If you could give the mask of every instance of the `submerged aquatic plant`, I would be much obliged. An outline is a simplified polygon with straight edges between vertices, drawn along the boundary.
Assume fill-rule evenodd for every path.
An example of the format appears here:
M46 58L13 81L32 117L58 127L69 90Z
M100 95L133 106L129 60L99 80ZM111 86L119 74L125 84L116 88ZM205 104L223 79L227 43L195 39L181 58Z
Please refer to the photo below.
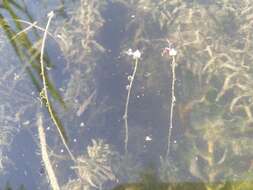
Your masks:
M105 143L102 139L98 139L98 140L93 139L92 141L92 145L88 146L87 148L87 152L83 155L77 157L76 165L72 167L76 172L78 177L76 180L70 180L67 185L69 186L71 184L75 186L79 186L88 188L90 187L97 188L101 188L104 183L108 181L112 181L116 180L115 174L114 173L112 169L112 159L115 155L115 154L111 149L109 145Z
M48 28L49 30L50 23L54 15L54 12L50 12L48 15L48 21L46 26L44 35L42 41L41 53L40 55L41 73L43 85L42 92L41 90L40 94L42 101L45 101L46 109L47 107L50 116L59 133L60 137L62 141L72 160L76 160L75 159L69 148L67 142L67 138L64 129L61 124L57 117L55 117L55 113L54 113L52 105L50 101L49 100L48 89L48 85L46 79L46 75L44 61L43 56L44 58L44 51L47 34Z
M57 177L56 178L55 172L52 165L49 157L47 148L46 135L44 129L42 118L41 114L40 116L39 114L37 124L38 130L38 134L40 146L41 153L43 165L45 166L45 170L46 170L49 181L53 190L60 190L60 188Z
M175 56L177 55L177 51L172 47L173 44L168 40L167 40L169 47L165 47L162 53L162 57L163 56L167 54L171 57L172 57L171 68L172 77L171 90L171 96L170 113L169 119L170 123L169 126L168 139L167 154L166 152L167 157L169 156L170 152L170 148L171 140L173 125L173 120L174 108L176 100L175 91L175 86L176 76L175 69L177 65Z
M99 61L105 50L102 45L98 42L97 38L102 27L105 21L102 16L102 12L107 3L106 1L94 0L96 1L82 0L66 4L66 12L69 18L69 19L64 18L57 20L53 34L57 37L59 46L66 62L63 67L63 71L67 76L68 80L66 80L64 86L62 87L64 99L68 107L67 111L63 113L68 116L66 120L62 119L64 123L72 125L75 122L76 116L80 114L84 115L84 112L80 112L81 107L91 95L92 93L96 91L97 86L95 72ZM91 104L94 103L94 98L92 98Z
M6 172L5 170L8 165L10 166L11 165L11 161L9 158L7 153L9 149L10 149L14 138L17 133L20 129L16 126L11 126L14 125L15 125L16 121L12 121L12 120L16 118L10 118L12 117L8 116L11 121L7 119L5 114L5 106L1 104L0 109L1 114L0 112L1 117L0 122L0 175L1 175Z
M181 174L180 171L181 168L179 168L178 164L176 165L174 160L171 159L171 157L167 157L167 155L164 159L164 157L160 157L159 172L159 176L161 180L161 181L166 182L171 182L176 183L174 182L179 182L178 179L180 179L180 175L178 174Z
M203 189L225 189L226 183L210 184L221 179L230 178L238 178L252 172L252 143L250 139L252 132L253 110L252 91L252 24L253 6L246 0L238 1L234 0L222 1L190 1L179 0L163 1L141 0L124 0L100 1L79 0L77 9L67 15L70 17L58 25L54 33L58 35L57 39L67 64L64 70L68 76L67 85L63 87L64 98L67 102L70 109L62 114L67 116L64 122L73 125L72 120L83 119L87 105L92 105L95 96L100 92L96 85L94 72L100 57L105 50L97 41L97 37L104 22L110 22L103 18L104 7L112 2L120 2L128 11L125 30L129 32L118 46L123 48L126 41L145 51L145 65L139 67L141 52L130 50L126 53L133 58L133 71L128 78L127 95L126 100L121 99L125 105L124 116L124 143L125 157L116 156L121 165L115 166L109 144L101 140L92 140L92 145L88 146L86 151L75 159L64 141L66 147L73 160L73 166L76 176L61 189L72 190L101 188L107 181L115 181L117 174L123 179L134 181L136 169L134 159L129 159L128 145L129 141L128 110L134 81L137 75L139 80L135 85L140 85L141 97L138 105L145 105L144 116L136 121L144 132L157 131L168 131L163 139L168 142L159 144L159 148L165 144L167 149L166 157L160 160L160 174L165 182L173 176L181 180L183 176L174 174L183 169L174 167L174 162L168 158L171 154L172 132L175 122L179 125L178 129L180 138L184 139L184 143L175 143L175 155L180 161L189 180L196 179L208 182ZM27 48L32 50L32 58L28 57L33 66L38 68L39 63L33 61L40 55L40 72L43 82L43 88L36 77L32 78L41 93L44 102L58 130L62 127L54 116L48 96L53 95L53 91L48 90L50 86L45 68L49 65L43 55L46 36L51 34L48 29L38 28L37 23L30 21L27 28L19 27L19 31L15 33L10 27L2 27L8 35L20 56L24 56L17 47L23 47L17 41L23 39ZM44 35L43 39L31 46L23 34L33 27L43 31ZM178 39L178 51L170 46L165 48L162 54L168 55L170 64L164 64L157 51L162 47L166 37L173 40ZM158 99L154 103L161 107L161 117L147 117L147 109L153 114L152 102L154 97ZM13 130L3 127L0 133L0 139L4 142L8 141L5 135L12 137ZM146 139L152 145L156 143L156 135L148 134ZM149 186L133 185L128 189L149 189ZM169 88L167 73L171 69L171 85ZM71 133L80 132L80 128L71 128ZM166 189L175 187L162 184L162 188ZM164 127L162 122L153 122L157 119L165 120ZM1 18L2 25L8 25L7 21ZM94 114L92 109L90 114L85 115L85 119ZM143 153L147 149L141 146L139 151ZM168 91L172 92L169 96L170 104L163 104L168 102ZM14 73L10 70L3 78ZM42 44L42 48L38 51L37 44ZM6 100L6 93L4 99L1 95L1 102ZM13 78L18 79L17 73ZM3 2L8 6L8 1ZM147 90L151 96L147 96ZM11 119L15 118L12 113ZM4 105L4 109L9 107Z
M149 87L150 91L155 91L161 97L166 96L161 92L164 87L160 81L167 81L163 78L154 77L157 73L160 77L167 70L152 59L157 53L156 48L160 42L164 42L165 37L178 42L176 61L178 65L177 75L179 82L174 84L176 89L180 84L180 91L176 92L177 96L177 107L173 110L173 101L170 106L170 120L169 127L173 125L172 121L176 119L181 127L179 136L186 141L181 144L177 144L175 155L180 155L181 162L188 170L190 178L198 179L213 182L221 179L234 178L231 176L242 176L244 172L249 173L253 168L242 167L238 169L237 165L250 164L251 151L249 151L251 144L248 140L252 135L252 111L253 107L252 98L252 21L253 10L252 5L248 0L238 1L231 0L218 2L214 1L155 1L131 1L118 0L131 11L126 29L130 34L125 41L130 41L137 46L148 51L151 56L144 60L146 64L139 70L140 78L138 82ZM168 47L163 53L176 53ZM168 146L170 148L171 136L169 131ZM150 72L149 76L144 75L146 70ZM220 186L216 185L217 190L223 188ZM215 189L211 185L206 188ZM167 148L167 155L171 149ZM236 163L232 167L231 162ZM171 101L174 99L172 94Z
M4 1L1 3L0 24L1 30L5 35L5 43L12 47L10 51L6 50L2 50L2 57L8 55L9 57L3 63L1 69L2 76L1 81L1 102L4 101L4 111L8 106L8 117L11 118L12 125L9 129L15 128L15 130L19 130L20 126L28 128L34 119L32 120L34 111L37 107L38 100L37 96L42 89L42 75L40 65L40 61L43 62L43 66L48 68L52 66L47 56L46 52L41 53L41 49L38 47L42 41L39 35L34 30L29 38L26 33L33 27L45 31L36 25L36 22L32 22L32 18L26 8L18 2L10 1ZM48 75L44 71L43 78L47 89L53 99L59 101L64 108L64 103L59 94L52 83L49 79ZM20 13L29 20L27 21L21 20L18 15ZM23 23L30 25L27 29L23 27ZM6 62L8 70L6 71L3 64ZM58 119L53 109L50 110L54 113L54 117ZM12 140L10 137L8 144L11 145ZM17 56L10 56L10 54L16 53ZM4 121L7 125L8 121L5 117ZM35 86L36 90L35 91L31 88ZM37 89L38 93L35 93Z
M141 52L138 50L137 50L133 52L132 49L129 49L126 53L127 55L132 57L134 61L134 69L132 74L128 76L129 83L130 84L126 86L127 93L127 97L126 99L124 115L123 116L125 128L125 138L124 142L125 146L125 154L129 153L128 152L128 133L128 110L130 97L133 84L136 74L138 66L139 60L141 57Z

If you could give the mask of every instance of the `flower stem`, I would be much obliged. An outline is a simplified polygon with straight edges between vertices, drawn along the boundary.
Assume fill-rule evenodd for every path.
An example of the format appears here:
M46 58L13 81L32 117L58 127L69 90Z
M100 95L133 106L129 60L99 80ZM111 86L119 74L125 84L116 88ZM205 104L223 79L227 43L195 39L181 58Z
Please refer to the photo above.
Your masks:
M43 163L52 188L52 190L60 190L60 187L56 176L52 165L47 151L47 147L46 136L43 126L42 115L39 115L37 121L38 130L38 134L40 146L42 158L42 161Z
M125 109L123 117L124 121L125 131L125 137L124 141L125 147L125 154L129 153L128 152L128 139L129 137L128 132L129 134L128 129L128 110L130 97L133 84L134 79L136 74L137 69L139 60L139 58L134 58L135 62L134 60L134 69L130 79L130 83L127 89L128 90L127 97L125 105Z
M59 125L58 120L57 120L53 111L52 105L49 100L48 93L48 89L47 84L45 67L44 62L44 52L46 39L49 27L54 14L55 13L51 12L48 15L48 20L43 37L42 42L40 58L41 73L43 85L43 88L41 92L40 91L41 98L45 100L45 103L48 110L50 116L58 131L61 139L64 145L72 160L75 161L75 159L68 146L63 133L61 130L61 128Z
M167 152L167 157L169 156L170 152L171 140L173 125L173 120L174 108L176 100L175 93L175 86L176 76L175 69L177 64L176 63L175 56L172 56L172 61L171 66L172 76L171 93L171 104L170 108L169 123L168 141Z

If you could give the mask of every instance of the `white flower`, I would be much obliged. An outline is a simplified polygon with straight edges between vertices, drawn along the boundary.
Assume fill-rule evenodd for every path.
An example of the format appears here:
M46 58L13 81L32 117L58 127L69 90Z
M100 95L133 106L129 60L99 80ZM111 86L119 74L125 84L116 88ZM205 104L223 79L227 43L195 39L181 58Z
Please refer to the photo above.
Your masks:
M46 15L49 17L53 17L54 16L54 12L52 11L51 11Z
M176 56L177 54L177 50L173 48L171 48L169 52L169 55L172 56Z
M140 59L141 55L141 52L138 50L137 50L133 52L133 51L131 48L127 50L126 53L128 55L133 57L133 59Z
M127 55L132 56L133 54L133 52L131 48L129 48L126 52Z
M141 56L141 52L138 50L136 50L133 54L133 59L139 59Z
M170 56L176 56L177 54L177 50L175 48L165 47L162 52L161 55L163 56L167 54Z

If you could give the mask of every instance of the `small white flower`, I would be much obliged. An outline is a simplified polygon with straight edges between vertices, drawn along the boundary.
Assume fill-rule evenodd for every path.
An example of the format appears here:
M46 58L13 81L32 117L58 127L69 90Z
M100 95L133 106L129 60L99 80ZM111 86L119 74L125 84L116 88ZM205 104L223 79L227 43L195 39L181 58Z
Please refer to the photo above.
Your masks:
M141 52L138 50L136 50L133 54L133 59L139 59L141 56Z
M173 48L171 48L169 52L169 55L172 56L176 56L177 54L177 50Z
M51 11L46 15L49 17L53 17L54 16L54 12L52 11Z
M161 55L163 56L167 54L167 55L172 56L176 56L177 54L177 50L173 47L173 43L171 42L167 39L168 47L165 47L162 52Z
M141 56L141 52L138 50L137 50L133 52L133 51L131 48L127 50L126 53L128 56L132 56L134 60L135 59L139 59Z
M133 54L133 52L131 48L129 48L126 52L127 55L132 56Z
M19 75L15 73L14 74L14 80L16 80L20 79L20 75Z

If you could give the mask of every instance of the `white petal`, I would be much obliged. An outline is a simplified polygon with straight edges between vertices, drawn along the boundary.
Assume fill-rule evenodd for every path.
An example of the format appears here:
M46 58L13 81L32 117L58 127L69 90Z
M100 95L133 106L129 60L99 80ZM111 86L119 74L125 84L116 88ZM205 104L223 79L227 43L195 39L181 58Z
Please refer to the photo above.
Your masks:
M141 52L138 50L136 50L133 54L133 58L135 59L139 59L141 56Z
M169 55L172 56L173 56L177 55L177 51L173 48L169 51Z

